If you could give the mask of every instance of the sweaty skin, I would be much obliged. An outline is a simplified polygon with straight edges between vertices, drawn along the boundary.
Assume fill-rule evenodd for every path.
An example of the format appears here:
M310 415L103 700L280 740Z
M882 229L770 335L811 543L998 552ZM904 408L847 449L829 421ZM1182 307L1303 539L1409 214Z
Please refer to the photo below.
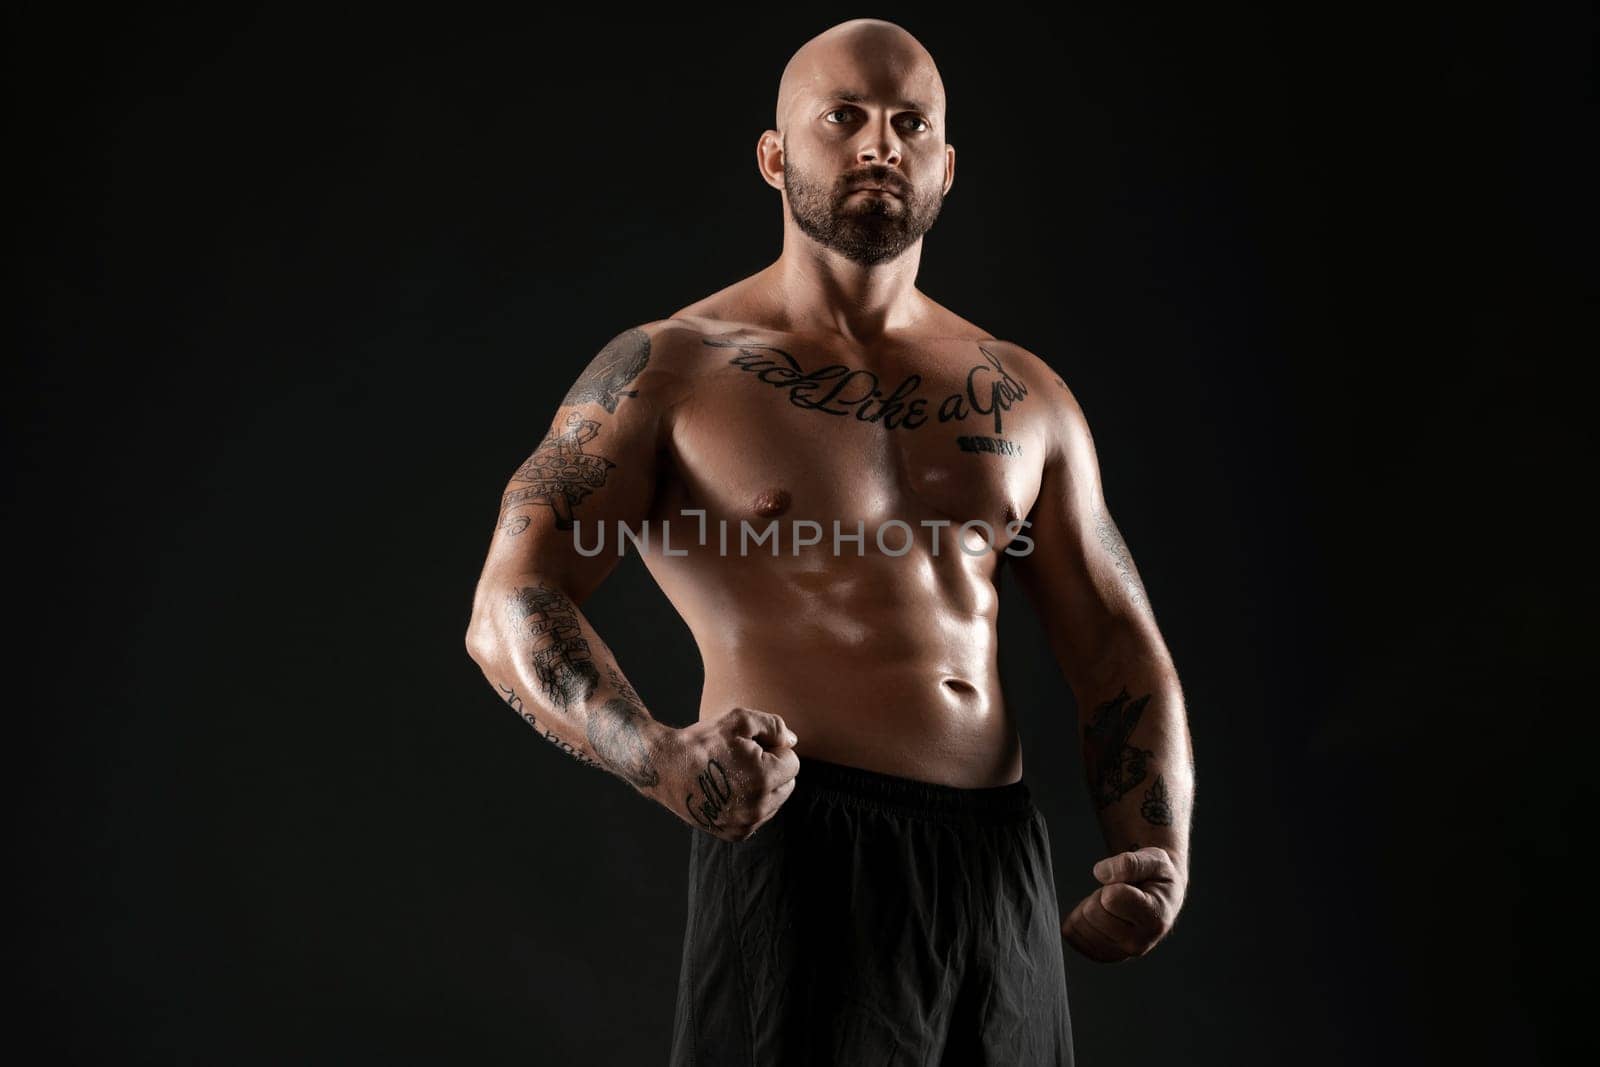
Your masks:
M477 595L467 646L503 699L564 752L619 776L694 827L741 841L773 815L792 789L799 754L968 789L1017 782L1024 769L1014 713L1001 688L997 659L998 568L1015 566L1077 698L1087 780L1112 854L1094 869L1102 883L1063 923L1070 942L1097 960L1143 955L1170 930L1184 896L1195 771L1180 685L1131 557L1106 507L1092 440L1074 395L1042 358L952 313L915 287L923 240L955 178L955 152L944 136L945 89L928 53L899 26L865 18L838 25L803 46L782 73L776 121L757 143L758 172L784 201L784 251L770 266L667 316L623 330L595 355L559 405L543 440L508 483ZM705 670L698 723L678 731L653 719L580 606L616 564L618 522L693 635Z
M972 787L1015 782L1022 774L1021 751L997 672L995 576L1004 554L983 549L983 527L969 528L970 555L957 544L961 523L984 520L997 547L1008 545L1007 525L1027 514L1038 497L1049 435L1049 404L1034 397L1054 385L1015 348L934 307L928 325L867 345L782 327L760 308L759 281L752 280L651 326L653 360L679 371L679 399L668 415L650 525L671 524L673 557L656 541L642 558L695 637L705 667L702 718L742 705L775 713L801 738L800 753L929 781ZM1008 441L1012 455L962 450L963 438ZM872 394L890 395L907 381L913 385L874 422ZM954 395L966 417L939 422L939 406ZM752 542L777 519L777 541ZM826 379L803 377L833 367ZM834 520L841 539L834 554Z

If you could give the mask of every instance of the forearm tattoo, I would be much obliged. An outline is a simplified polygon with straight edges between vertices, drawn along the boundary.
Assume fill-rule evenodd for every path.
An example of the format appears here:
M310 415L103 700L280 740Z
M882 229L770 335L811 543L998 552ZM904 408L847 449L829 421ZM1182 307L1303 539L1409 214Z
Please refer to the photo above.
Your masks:
M607 677L612 686L622 698L643 707L644 703L636 691L615 666L607 664L606 669Z
M598 708L592 709L587 714L586 733L591 745L598 756L626 780L638 788L648 788L659 784L659 776L654 764L645 731L651 719L640 704L626 695L619 695L609 699Z
M1158 774L1150 789L1146 793L1141 808L1141 813L1147 822L1157 826L1170 826L1174 820L1163 776Z
M600 763L586 756L583 752L551 730L542 726L513 689L497 684L497 687L506 703L524 719L533 730L582 765L604 770Z
M587 701L599 685L599 675L588 644L582 635L577 608L566 595L542 585L517 588L509 599L508 610L514 629L532 639L532 667L542 693L554 706L562 708Z
M1103 810L1120 799L1144 781L1153 752L1133 745L1129 740L1151 698L1150 693L1131 701L1125 687L1115 698L1098 706L1085 730L1084 752L1088 768L1090 791L1098 810Z
M733 793L730 777L718 759L710 758L705 769L698 774L696 781L698 796L693 793L686 795L686 806L691 816L697 824L708 829L720 828L718 820L731 801Z
M616 766L626 779L642 788L659 784L659 775L643 733L644 724L651 720L638 693L615 666L608 663L605 667L607 678L617 695L607 703L598 716L591 716L589 723L589 737L600 755Z
M547 506L554 512L556 529L572 530L575 506L594 490L603 486L614 463L604 457L585 452L583 446L600 432L599 424L572 410L567 416L560 432L551 430L535 451L512 476L513 487L503 496L501 510L501 528L512 537L525 531L531 519L520 510L535 505Z
M1094 510L1095 528L1098 541L1110 556L1117 572L1136 607L1147 603L1147 596L1126 544L1118 528L1109 515L1097 504Z

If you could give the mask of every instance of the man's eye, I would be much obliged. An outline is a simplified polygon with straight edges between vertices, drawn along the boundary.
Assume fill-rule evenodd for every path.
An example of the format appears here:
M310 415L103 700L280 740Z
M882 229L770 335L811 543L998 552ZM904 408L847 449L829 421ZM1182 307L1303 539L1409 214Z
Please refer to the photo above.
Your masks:
M917 132L922 132L930 128L927 120L917 116L911 116L908 121L917 125Z
M842 114L846 115L850 115L850 109L835 109L832 111L828 112L826 117L830 117L834 115L838 115Z

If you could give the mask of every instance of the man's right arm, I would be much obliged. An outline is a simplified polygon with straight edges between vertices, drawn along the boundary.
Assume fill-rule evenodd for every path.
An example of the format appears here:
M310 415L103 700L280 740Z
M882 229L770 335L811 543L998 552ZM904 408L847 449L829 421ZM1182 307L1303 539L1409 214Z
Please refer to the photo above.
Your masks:
M652 717L580 607L620 559L612 538L620 525L639 532L651 509L674 407L686 397L688 382L671 358L675 340L689 328L665 319L619 333L596 355L562 400L543 439L506 485L487 559L476 590L466 647L498 694L541 735L581 762L610 772L692 824L735 841L751 834L787 797L797 765L792 735L777 716L737 708L717 722L677 731ZM591 547L605 529L609 549L589 556L577 551L575 532Z

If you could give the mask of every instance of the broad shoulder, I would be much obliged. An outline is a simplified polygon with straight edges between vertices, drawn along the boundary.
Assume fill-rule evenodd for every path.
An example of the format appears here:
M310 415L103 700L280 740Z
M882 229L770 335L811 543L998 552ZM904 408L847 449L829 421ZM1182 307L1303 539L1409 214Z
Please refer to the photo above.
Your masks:
M1021 380L1032 394L1036 392L1050 398L1049 407L1059 400L1074 404L1070 390L1057 372L1040 356L1018 342L1001 338L930 298L929 305L934 311L933 330L951 339L974 343L1000 361L1007 373Z
M1045 406L1065 417L1082 418L1081 410L1071 389L1058 372L1042 357L1017 342L990 337L978 343L1002 361L1008 373L1021 379L1030 391L1030 395L1037 394Z
M633 324L612 335L598 350L591 350L585 366L564 397L561 406L575 406L587 403L598 404L609 413L616 414L624 397L647 401L642 407L636 402L632 407L659 411L673 407L688 395L702 334L692 324L673 319L659 319Z
M1042 420L1048 444L1047 453L1053 459L1070 458L1082 453L1090 438L1087 420L1075 395L1061 375L1044 359L1033 351L1013 341L990 339L979 343L981 347L992 353L1010 375L1022 381L1028 390L1027 401Z
M662 383L670 386L673 393L680 399L692 388L697 378L704 374L707 364L704 358L706 340L729 334L740 329L739 325L705 318L676 315L641 324L634 329L648 343L648 365Z

